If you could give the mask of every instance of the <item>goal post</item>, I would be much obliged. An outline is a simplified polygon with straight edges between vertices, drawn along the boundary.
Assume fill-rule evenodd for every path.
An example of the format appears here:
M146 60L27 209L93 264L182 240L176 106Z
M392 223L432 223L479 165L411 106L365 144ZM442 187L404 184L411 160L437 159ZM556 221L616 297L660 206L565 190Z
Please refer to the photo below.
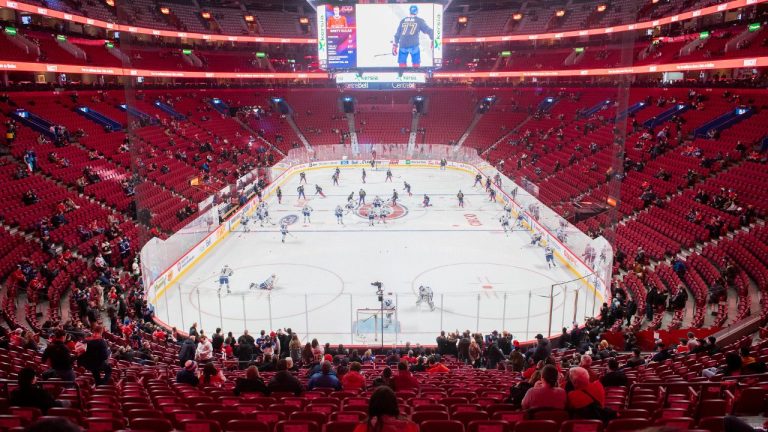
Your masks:
M395 309L384 309L382 314L382 309L368 308L356 309L352 332L356 342L371 343L381 343L383 338L383 344L396 344L397 336L399 332L399 323L396 318L396 313ZM383 336L382 333L382 323L383 325Z
M374 171L385 171L389 169L390 167L390 161L388 160L376 160L374 166Z

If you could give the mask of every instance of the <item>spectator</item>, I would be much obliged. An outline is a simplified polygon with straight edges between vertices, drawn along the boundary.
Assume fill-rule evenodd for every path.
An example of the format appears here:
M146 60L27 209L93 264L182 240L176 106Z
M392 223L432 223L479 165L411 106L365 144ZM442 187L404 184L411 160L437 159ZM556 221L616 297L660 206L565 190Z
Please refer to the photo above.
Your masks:
M185 339L181 346L179 353L179 363L182 367L186 364L188 360L194 360L196 352L195 336L190 336L189 338Z
M633 354L627 361L626 367L631 368L645 364L645 360L641 355L641 351L638 347L633 349Z
M551 348L549 339L544 338L542 334L536 334L537 344L533 354L533 360L536 362L541 361L545 359L551 355Z
M600 380L604 387L627 387L628 383L627 377L623 371L619 369L618 361L614 358L610 358L607 363L608 371Z
M414 390L418 391L420 386L418 381L408 369L408 365L406 361L401 361L398 365L398 374L393 379L394 388L399 391L406 390Z
M354 360L349 367L350 370L343 376L342 381L342 386L344 390L360 390L365 388L366 384L365 377L361 373L362 368L360 363Z
M573 418L594 418L589 407L596 403L601 409L604 405L605 401L605 390L599 380L590 382L589 375L586 369L579 367L575 367L570 369L568 374L569 380L574 389L567 394L567 407L571 412Z
M222 352L222 348L224 344L224 338L220 328L216 328L215 334L211 337L211 342L212 348L214 353L220 354Z
M112 369L108 362L111 354L108 344L102 337L103 329L100 325L96 325L93 329L91 338L86 341L85 346L85 351L79 356L78 360L79 364L92 373L96 385L103 385L110 381ZM104 374L102 378L102 371Z
M368 418L366 422L359 425L354 429L354 432L418 432L419 428L415 423L401 418L397 399L393 390L385 385L375 390L370 398L368 412Z
M238 378L235 383L235 387L233 391L236 396L239 396L244 393L260 393L266 396L270 395L270 391L260 376L258 368L255 366L250 366L246 369L245 378Z
M546 365L541 371L541 375L539 380L535 382L534 386L526 392L522 402L522 408L525 410L545 408L558 409L565 409L566 403L566 391L558 387L558 382L559 374L557 368L552 365Z
M296 395L300 395L304 390L303 386L294 375L290 372L291 366L288 365L290 361L292 364L292 360L290 357L282 359L278 362L278 371L272 378L268 384L268 388L270 392L290 392Z
M307 384L308 389L312 390L316 388L332 388L336 390L341 390L341 384L332 369L332 365L330 361L324 360L321 364L320 372L313 374Z
M428 361L428 366L426 372L431 374L440 373L449 373L450 369L440 362L437 361L434 356L431 356Z
M73 363L71 353L65 344L66 332L62 329L55 330L48 346L43 353L41 361L50 367L42 375L43 379L57 378L66 381L74 381L76 377L72 367Z
M52 395L36 384L37 380L35 370L29 367L24 367L18 374L18 388L12 391L10 395L10 404L13 406L38 408L45 415L50 408L63 406L62 402L55 400Z
M188 384L195 387L199 386L199 379L196 373L198 365L194 360L187 360L182 369L177 372L176 377L176 383L183 384Z
M211 361L213 357L213 349L212 344L205 335L200 335L200 342L197 346L195 354L196 361L201 364L207 363Z
M381 386L387 386L395 390L393 377L393 373L390 367L386 366L382 371L381 375L373 380L373 388Z
M204 364L203 369L199 375L200 384L203 386L209 386L220 387L225 381L226 383L226 378L221 370L218 370L212 362Z
M709 379L716 375L721 375L728 377L741 375L742 365L743 367L741 356L735 352L731 352L725 355L725 365L720 367L713 367L702 370L702 376L703 376Z

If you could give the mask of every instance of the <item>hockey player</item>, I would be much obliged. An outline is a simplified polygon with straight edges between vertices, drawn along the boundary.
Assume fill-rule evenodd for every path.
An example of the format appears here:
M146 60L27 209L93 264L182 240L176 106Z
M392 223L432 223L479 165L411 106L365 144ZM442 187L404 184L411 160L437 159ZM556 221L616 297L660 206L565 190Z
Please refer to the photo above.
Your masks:
M510 224L510 217L505 214L504 214L499 218L502 227L504 231L504 233L508 235L508 231L511 231Z
M427 207L431 206L430 202L430 198L429 196L425 194L423 200L422 205L423 203L423 207Z
M556 236L559 241L563 243L567 243L567 234L565 228L561 226L562 227L557 228L556 232Z
M546 260L548 265L548 268L557 267L555 263L554 258L553 251L551 247L547 245L544 249L545 255Z
M486 177L485 188L486 192L490 191L492 188L491 189L492 184L490 176Z
M337 223L343 225L343 217L344 211L341 205L337 205L335 209L335 215L337 219Z
M433 29L428 26L424 19L417 16L419 11L417 5L411 5L409 9L410 15L402 19L399 24L393 40L392 51L393 56L397 55L399 68L406 68L409 54L411 57L412 67L416 68L420 68L420 43L419 39L420 33L425 33L431 40L434 39L434 34Z
M392 324L392 317L395 311L396 306L392 298L388 297L384 299L384 304L385 320L384 327L387 328Z
M504 211L509 219L510 218L512 217L511 210L512 212L512 208L511 205L507 202L504 207Z
M411 189L411 185L405 181L404 182L404 186L403 190L407 192L409 197L412 196Z
M233 274L233 270L226 264L220 271L219 282L219 287L218 291L221 291L222 287L226 287L227 291L227 295L231 293L229 279Z
M254 283L251 283L249 287L250 290L260 289L261 290L267 290L271 291L274 287L276 280L276 275L272 274L268 279L263 282L258 284Z
M532 235L531 239L531 243L530 244L534 246L538 245L541 240L542 237L540 233L536 232Z
M358 206L366 204L365 199L366 194L365 190L361 188L358 194L359 199L358 200Z
M378 209L378 215L380 222L386 224L386 217L387 217L389 213L386 207L380 206Z
M447 164L447 160L445 158L441 158L440 163L440 170L446 170Z
M473 187L476 187L478 184L482 186L482 175L478 174L475 177L475 181L473 185Z
M303 185L299 185L297 189L298 195L298 199L302 199L302 198L306 199L306 198Z
M391 198L391 202L392 206L395 206L397 203L398 198L399 200L399 196L396 190L394 189L393 188L393 193Z
M334 173L337 179L340 178L340 169L337 167L336 166Z
M354 201L350 199L347 203L345 207L346 207L346 211L345 214L349 214L350 213L355 209L355 205Z
M388 182L392 182L392 173L390 169L387 169L386 174L385 182L390 181Z
M368 214L369 226L374 226L374 221L376 213L374 209L373 208L369 208L368 210Z
M354 199L354 191L352 192L348 195L347 201L348 203L353 201Z
M302 208L302 212L304 223L311 223L310 217L313 210L308 204Z
M376 196L373 201L372 203L372 207L376 210L378 211L378 209L382 207L383 203L383 202L379 196Z
M464 208L464 195L462 191L460 189L457 195L458 202L458 206L461 208Z
M496 192L495 190L491 188L488 192L489 194L489 201L491 202L495 202L496 200Z
M303 184L307 184L306 174L303 172L301 172L300 175L300 184L305 183Z
M366 182L366 172L364 168L362 170L362 183L365 184Z
M316 184L315 187L316 190L315 195L319 195L324 198L326 197L324 193L323 192L322 187Z
M375 157L375 156L371 159L370 163L371 169L375 169L376 162Z
M435 308L433 300L433 292L430 287L421 285L419 288L419 297L416 303L417 308L421 303L426 302L432 312Z
M278 200L278 204L281 204L282 196L282 192L280 187L278 187L276 191L276 195Z
M339 181L338 183L339 175L338 173L334 173L332 176L332 185L339 186Z
M242 217L241 224L243 228L243 232L250 232L250 228L249 224L250 218L246 215L245 215Z
M285 223L282 223L280 227L281 237L281 242L284 243L285 243L286 236L289 234L288 227L289 226Z
M501 188L502 186L501 177L499 173L496 173L494 177L494 183L497 187Z

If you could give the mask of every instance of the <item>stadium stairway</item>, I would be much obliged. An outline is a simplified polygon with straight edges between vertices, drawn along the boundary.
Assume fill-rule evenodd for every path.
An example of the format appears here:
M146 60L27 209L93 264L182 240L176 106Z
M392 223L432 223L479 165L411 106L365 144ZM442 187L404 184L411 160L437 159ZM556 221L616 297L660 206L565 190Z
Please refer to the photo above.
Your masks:
M690 105L683 103L678 103L663 112L652 118L643 123L643 127L652 129L669 120L674 116L678 116L684 112L690 109Z
M76 107L75 111L79 114L92 121L102 126L112 132L122 131L123 127L120 123L90 108L86 106Z
M185 120L186 116L182 114L177 111L171 106L157 99L154 103L156 107L170 115L173 118L177 120Z
M141 111L135 107L124 103L117 105L120 110L127 112L131 116L135 118L148 124L156 124L158 123L157 119L153 118L153 117L146 113Z
M629 116L634 115L641 110L645 109L647 106L644 101L640 101L635 103L630 106L624 111L618 114L616 118L617 120L621 120Z
M28 110L22 109L18 109L11 113L11 117L19 121L23 124L44 135L50 138L54 137L53 129L54 123L51 122L35 114Z
M707 137L710 131L714 130L718 133L727 128L731 127L740 122L747 119L754 114L754 109L747 107L737 107L715 118L695 129L693 134L697 137Z

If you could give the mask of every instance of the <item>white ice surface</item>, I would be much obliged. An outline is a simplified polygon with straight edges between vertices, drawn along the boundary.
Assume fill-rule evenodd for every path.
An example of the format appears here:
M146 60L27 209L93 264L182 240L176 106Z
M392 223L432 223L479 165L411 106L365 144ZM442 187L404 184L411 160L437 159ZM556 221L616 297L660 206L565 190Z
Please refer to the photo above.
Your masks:
M301 209L305 202L297 198L298 173L284 180L282 205L274 196L267 197L272 220L277 223L284 217L295 214L299 221L289 227L291 234L283 245L278 227L251 222L251 232L233 232L191 269L155 303L157 318L185 330L195 321L210 334L216 326L239 335L245 327L251 332L289 327L305 341L316 337L321 343L368 344L381 343L379 320L357 310L380 308L372 282L380 280L397 305L393 324L384 330L384 342L433 344L440 330L509 331L519 340L530 340L538 333L547 334L551 285L578 277L559 262L557 268L548 269L542 248L530 245L529 233L519 228L505 236L498 221L503 205L490 201L482 188L472 186L474 179L470 174L452 169L393 167L394 183L384 183L385 172L367 170L367 183L362 185L360 168L342 168L340 186L331 186L332 167L308 170L306 192L313 211L310 224L302 223ZM370 227L367 220L355 214L344 215L344 225L337 224L333 209L339 204L343 206L349 193L364 188L369 202L377 195L385 200L396 188L407 214ZM554 287L551 334L594 313L593 293L578 281ZM414 305L420 284L432 286L436 310ZM218 273L226 263L233 269L230 294L218 295ZM274 291L249 291L248 285L266 280L273 272L278 278ZM466 208L458 208L456 194L460 188L465 193ZM433 207L421 207L424 192L431 196ZM327 197L314 196L314 184L321 184ZM412 198L403 189L403 180L412 184ZM358 316L371 318L358 326Z

